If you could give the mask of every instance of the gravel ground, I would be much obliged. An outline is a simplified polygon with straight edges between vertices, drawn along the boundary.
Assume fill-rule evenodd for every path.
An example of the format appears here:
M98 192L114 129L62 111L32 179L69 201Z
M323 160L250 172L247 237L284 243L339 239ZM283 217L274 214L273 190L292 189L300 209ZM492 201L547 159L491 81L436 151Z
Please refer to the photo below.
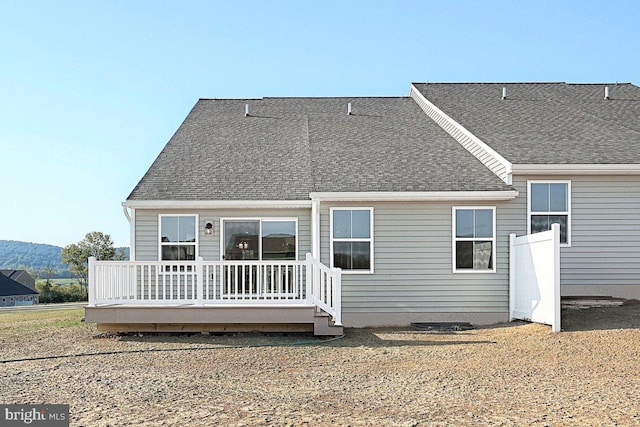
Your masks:
M519 322L451 333L430 333L408 329L347 329L344 338L331 341L300 334L276 334L121 336L99 334L93 325L80 324L82 309L42 313L0 313L0 403L66 403L71 405L71 426L110 426L301 425L478 426L640 425L640 304L617 307L563 311L564 333L553 334L548 326ZM52 356L108 352L112 354L59 357ZM43 357L39 360L3 361Z

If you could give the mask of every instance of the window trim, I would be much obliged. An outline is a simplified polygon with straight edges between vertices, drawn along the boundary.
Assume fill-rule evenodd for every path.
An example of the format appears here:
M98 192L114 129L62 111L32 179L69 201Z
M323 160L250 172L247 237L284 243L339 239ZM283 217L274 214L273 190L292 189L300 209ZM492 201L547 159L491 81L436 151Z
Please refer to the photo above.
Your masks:
M374 207L335 207L330 207L329 218L330 256L330 267L335 269L334 262L334 241L341 242L366 242L370 243L370 269L366 270L351 270L343 269L341 270L342 274L374 274ZM333 211L348 210L352 211L356 210L365 211L369 211L370 217L370 238L340 238L334 239L333 234Z
M544 213L550 215L567 215L567 243L560 243L560 247L571 247L571 238L573 230L572 225L572 205L571 201L572 197L572 193L571 180L527 180L527 234L531 236L531 218L532 214L541 213L541 212L531 212L531 184L567 184L567 206L568 210L565 212L555 211L551 211Z
M199 214L184 213L186 214L158 214L158 235L157 239L158 243L158 260L165 262L183 262L183 260L162 260L162 246L169 246L195 245L195 259L194 261L198 259L199 255ZM162 242L162 217L182 217L184 216L195 217L195 242Z
M225 246L224 223L226 221L258 221L259 225L258 251L259 259L254 261L263 261L262 256L263 256L262 249L262 221L273 222L295 222L295 260L266 260L266 262L273 261L300 261L299 248L299 230L298 217L221 217L219 221L220 239L220 250L219 257L221 261L230 262L237 262L237 260L224 260L225 252Z
M493 274L497 272L497 242L496 231L497 227L496 206L484 205L486 206L479 205L469 206L459 205L457 206L452 206L452 225L451 229L452 233L452 272L455 274ZM484 270L466 269L458 269L456 265L457 250L456 245L457 241L475 241L477 240L481 240L485 241L490 240L492 241L492 268ZM492 210L492 238L457 238L456 233L457 222L456 221L456 214L457 210Z

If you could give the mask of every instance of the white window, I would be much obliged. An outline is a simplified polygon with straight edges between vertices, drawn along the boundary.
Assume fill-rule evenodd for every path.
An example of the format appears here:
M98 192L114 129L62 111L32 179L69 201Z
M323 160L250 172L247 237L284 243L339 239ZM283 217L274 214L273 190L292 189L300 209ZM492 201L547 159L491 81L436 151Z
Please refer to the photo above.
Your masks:
M197 215L159 215L159 234L160 260L195 260L197 256L197 227L198 219Z
M560 226L560 241L562 245L570 246L571 217L570 213L571 209L571 181L528 181L528 230L529 234L550 230L553 223L558 223Z
M297 218L273 218L263 219L257 218L255 219L222 219L223 237L221 243L222 260L297 260Z
M453 243L452 247L453 257L453 272L496 272L495 261L496 257L495 220L495 207L453 207Z
M373 273L374 268L373 257L373 208L330 208L330 221L331 237L330 248L331 266L340 268L346 273Z

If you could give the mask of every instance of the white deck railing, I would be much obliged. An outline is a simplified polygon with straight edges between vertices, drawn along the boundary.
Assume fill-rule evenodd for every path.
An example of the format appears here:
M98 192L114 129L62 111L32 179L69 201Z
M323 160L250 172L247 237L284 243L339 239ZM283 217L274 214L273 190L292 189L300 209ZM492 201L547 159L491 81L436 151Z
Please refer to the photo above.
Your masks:
M98 261L94 258L89 258L89 306L112 305L164 305L168 306L185 305L203 306L227 304L250 304L254 305L297 304L313 305L331 315L336 325L341 325L341 269L330 269L308 254L305 261L204 261L201 257L194 261Z

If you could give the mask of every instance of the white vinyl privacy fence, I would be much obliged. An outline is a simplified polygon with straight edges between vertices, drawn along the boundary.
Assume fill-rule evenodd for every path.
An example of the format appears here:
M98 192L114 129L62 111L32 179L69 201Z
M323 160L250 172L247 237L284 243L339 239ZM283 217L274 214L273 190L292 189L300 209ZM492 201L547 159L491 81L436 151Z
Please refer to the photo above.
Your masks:
M544 232L518 237L514 234L510 234L510 320L521 319L551 325L553 333L561 331L560 296L560 229L558 224L553 224L551 230Z

